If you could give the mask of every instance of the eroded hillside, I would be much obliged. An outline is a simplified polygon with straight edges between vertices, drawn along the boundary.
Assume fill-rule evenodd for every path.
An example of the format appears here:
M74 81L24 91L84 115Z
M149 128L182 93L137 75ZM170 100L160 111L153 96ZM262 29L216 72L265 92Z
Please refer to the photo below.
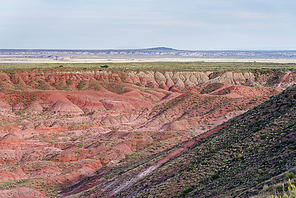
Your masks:
M274 71L254 72L249 71L243 72L183 71L126 71L102 69L67 71L63 68L49 70L37 69L5 70L0 73L0 179L1 197L9 194L18 194L18 187L24 194L18 196L29 197L35 193L55 197L60 189L85 177L101 175L111 168L121 164L131 163L139 159L143 159L159 152L169 152L168 148L201 134L256 106L295 83L295 74L291 72Z
M296 131L295 123L296 85L282 93L239 116L229 121L215 129L155 155L117 167L107 172L102 172L92 177L87 178L76 184L63 190L62 196L73 195L69 197L196 197L251 197L255 195L261 197L282 192L282 188L287 188L288 179L293 179L289 182L295 183L292 172L296 173L295 164L296 157L295 152L296 146L295 137Z

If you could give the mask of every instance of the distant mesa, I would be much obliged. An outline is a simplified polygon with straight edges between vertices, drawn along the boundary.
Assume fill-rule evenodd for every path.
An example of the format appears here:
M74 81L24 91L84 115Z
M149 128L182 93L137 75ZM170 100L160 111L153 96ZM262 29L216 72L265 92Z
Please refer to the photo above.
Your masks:
M148 48L144 50L149 50L162 51L175 51L176 49L164 47L158 47L154 48Z
M122 46L124 47L119 47L112 49L115 50L123 50L123 51L127 50L138 51L138 50L143 51L141 50L148 51L179 51L181 50L177 50L172 48L164 47L160 47L146 48L142 48L134 46Z

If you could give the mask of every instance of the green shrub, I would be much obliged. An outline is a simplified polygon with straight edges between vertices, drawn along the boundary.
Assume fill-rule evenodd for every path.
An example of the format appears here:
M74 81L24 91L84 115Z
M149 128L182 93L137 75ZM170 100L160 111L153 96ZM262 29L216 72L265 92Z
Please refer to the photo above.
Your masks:
M189 192L193 191L193 187L192 189L191 187L183 191L184 192L180 195L183 197L185 197Z
M277 192L281 192L282 188L281 186L277 186L276 189Z
M263 115L269 114L270 112L267 108L263 113Z
M295 142L292 140L290 140L286 143L289 144L293 144Z
M256 128L255 128L254 132L257 132L261 129L258 127Z
M265 172L261 169L259 169L258 172L259 174L263 174Z
M296 188L294 184L292 184L289 180L288 191L288 195L285 189L285 185L283 183L282 186L277 186L276 189L277 192L283 193L282 196L277 197L279 196L275 195L275 196L272 195L267 197L270 198L295 198L296 196Z
M214 180L219 178L219 174L217 173L215 173L212 177L213 181Z
M295 178L294 177L294 173L292 172L288 173L286 173L285 176L286 181L287 180Z

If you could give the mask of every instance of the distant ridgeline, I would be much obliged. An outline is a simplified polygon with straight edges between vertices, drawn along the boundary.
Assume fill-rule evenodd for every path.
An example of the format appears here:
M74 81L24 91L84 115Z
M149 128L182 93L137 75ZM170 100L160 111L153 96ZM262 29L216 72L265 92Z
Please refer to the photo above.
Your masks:
M0 49L0 58L47 58L53 56L63 56L67 55L84 56L88 56L92 57L104 55L135 55L162 56L166 55L167 56L194 57L198 57L207 58L211 57L220 58L226 57L241 58L247 57L250 58L274 58L278 59L285 58L296 58L296 51L211 51L189 50L179 50L171 48L163 47L155 47L157 48L137 49L131 49L117 50L113 49L99 50L60 50L48 49L50 50L42 49Z

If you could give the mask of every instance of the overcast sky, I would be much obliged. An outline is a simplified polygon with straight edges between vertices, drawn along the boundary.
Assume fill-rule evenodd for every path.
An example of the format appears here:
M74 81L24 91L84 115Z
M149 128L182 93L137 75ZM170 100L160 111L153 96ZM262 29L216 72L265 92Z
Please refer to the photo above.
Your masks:
M164 0L0 0L0 49L103 49L126 48L143 48L163 46L179 49L198 50L296 50L296 0Z

